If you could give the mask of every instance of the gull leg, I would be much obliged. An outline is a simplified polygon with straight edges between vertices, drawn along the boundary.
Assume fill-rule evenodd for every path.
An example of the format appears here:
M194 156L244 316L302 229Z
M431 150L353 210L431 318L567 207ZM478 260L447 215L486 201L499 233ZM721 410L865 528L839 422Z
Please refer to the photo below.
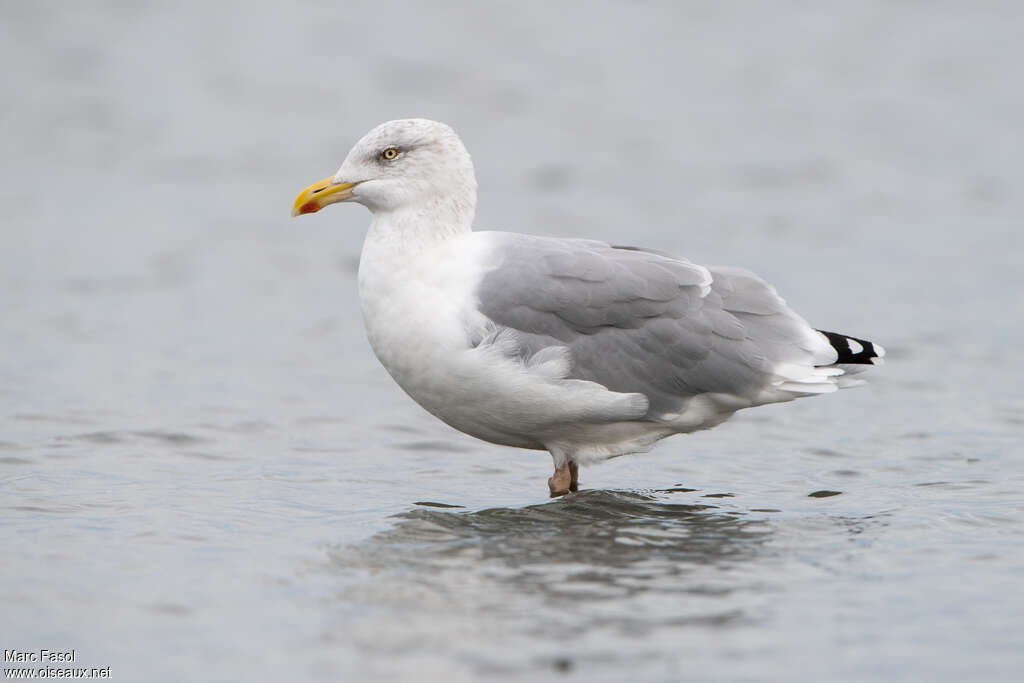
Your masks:
M556 497L564 495L575 489L572 471L574 468L574 463L564 463L556 468L552 477L548 480L551 497Z
M579 465L574 461L570 461L568 465L571 477L569 488L570 492L575 492L578 490L579 476Z

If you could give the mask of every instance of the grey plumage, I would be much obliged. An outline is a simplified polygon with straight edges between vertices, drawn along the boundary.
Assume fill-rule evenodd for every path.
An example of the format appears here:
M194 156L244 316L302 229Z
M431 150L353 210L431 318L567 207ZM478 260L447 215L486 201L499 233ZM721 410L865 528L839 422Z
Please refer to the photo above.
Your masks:
M773 288L748 271L723 267L706 268L662 253L586 240L565 240L506 233L498 241L501 262L484 275L477 292L480 311L497 326L494 335L500 335L505 348L528 364L546 358L553 346L567 348L571 363L567 378L594 381L615 392L644 394L650 403L646 419L655 421L679 412L688 400L699 394L729 395L736 408L768 402L764 392L771 387L797 395L820 392L824 377L802 378L802 371L834 362L837 356L825 338L789 309ZM798 365L802 370L791 376L787 369ZM775 391L770 400L786 400Z

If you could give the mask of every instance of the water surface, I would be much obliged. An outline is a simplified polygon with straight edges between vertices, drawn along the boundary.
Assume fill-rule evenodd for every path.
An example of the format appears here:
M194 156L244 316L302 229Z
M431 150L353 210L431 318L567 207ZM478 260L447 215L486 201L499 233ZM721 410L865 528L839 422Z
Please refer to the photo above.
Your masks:
M78 666L110 666L114 681L345 680L1009 680L1024 667L1024 529L1023 400L1017 376L1024 361L1021 160L1024 156L1024 92L1017 82L1024 20L1016 3L773 2L746 7L696 3L434 4L309 1L289 4L23 3L0 8L5 106L1 108L0 344L0 644L16 650L75 648ZM367 214L350 205L292 222L287 215L297 190L335 170L352 142L382 119L426 115L453 123L474 155L481 186L480 226L636 244L757 270L815 325L878 340L889 348L888 362L863 389L744 413L714 431L665 440L655 451L583 470L581 492L555 501L546 498L547 455L481 444L434 421L399 391L373 357L362 333L354 279Z

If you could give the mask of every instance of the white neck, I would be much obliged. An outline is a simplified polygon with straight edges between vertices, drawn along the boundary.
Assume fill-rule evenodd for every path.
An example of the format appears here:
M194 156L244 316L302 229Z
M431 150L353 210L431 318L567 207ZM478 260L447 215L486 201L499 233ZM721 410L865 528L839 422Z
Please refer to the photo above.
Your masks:
M378 210L373 212L373 219L367 235L367 241L388 245L397 252L415 253L471 231L475 211L474 202L449 198L418 205L414 208L400 208L392 210Z

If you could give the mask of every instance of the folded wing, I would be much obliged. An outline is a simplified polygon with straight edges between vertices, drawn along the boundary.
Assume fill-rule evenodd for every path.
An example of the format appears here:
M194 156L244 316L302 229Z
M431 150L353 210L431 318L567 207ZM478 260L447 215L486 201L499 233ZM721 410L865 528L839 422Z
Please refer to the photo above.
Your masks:
M712 395L733 409L835 390L840 369L827 366L837 361L837 353L827 339L786 306L774 289L746 270L724 267L705 267L661 253L586 240L557 239L493 232L498 261L482 278L477 293L480 311L494 324L491 332L477 343L497 343L529 367L556 371L562 378L594 381L615 392L644 394L650 403L646 419L671 421L696 395Z

